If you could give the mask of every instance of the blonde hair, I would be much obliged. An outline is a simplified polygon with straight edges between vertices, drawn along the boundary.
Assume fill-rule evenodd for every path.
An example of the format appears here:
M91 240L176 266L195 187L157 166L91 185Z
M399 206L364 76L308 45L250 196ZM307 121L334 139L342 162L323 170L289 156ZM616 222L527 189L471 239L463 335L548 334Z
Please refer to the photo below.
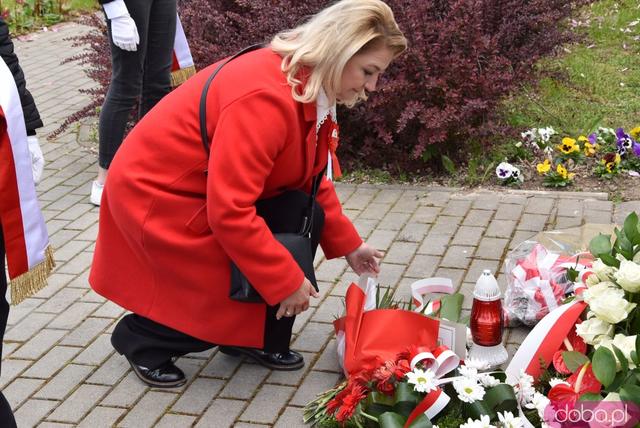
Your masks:
M392 51L395 57L406 49L407 43L394 18L392 10L382 0L341 0L313 16L305 23L293 29L278 33L271 42L271 49L283 57L281 68L286 75L287 81L292 88L292 95L295 100L306 104L316 100L321 88L324 88L330 100L333 101L340 89L343 70L347 62L355 55L370 49L384 46ZM302 67L310 67L310 76L299 76ZM303 88L301 79L309 78ZM355 104L356 100L348 104Z

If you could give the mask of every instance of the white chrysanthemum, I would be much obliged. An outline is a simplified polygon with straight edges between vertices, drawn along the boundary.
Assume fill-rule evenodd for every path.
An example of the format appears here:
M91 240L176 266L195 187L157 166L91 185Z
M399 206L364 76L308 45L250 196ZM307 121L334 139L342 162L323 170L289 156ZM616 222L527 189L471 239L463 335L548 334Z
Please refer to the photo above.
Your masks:
M517 396L518 400L521 405L525 405L531 402L536 391L533 385L533 377L529 375L521 368L519 379L515 383L511 383Z
M570 385L569 383L562 379L558 378L552 378L549 380L549 384L552 388L557 385L561 384Z
M514 416L512 412L506 411L503 413L498 412L499 426L502 428L524 428L524 421L519 417Z
M481 384L485 387L490 388L496 386L500 384L500 380L495 377L488 374L479 374L478 378Z
M488 367L488 365L486 361L478 358L468 358L464 360L464 365L468 367L476 369L478 371L486 370Z
M532 400L523 407L530 409L536 409L541 420L544 420L544 414L545 410L550 403L550 400L546 396L536 391L533 395Z
M458 367L459 374L464 377L469 379L473 379L474 380L478 378L478 371L475 367L470 367L465 364Z
M472 420L470 417L465 424L460 425L460 428L495 428L494 426L490 424L490 420L489 416L483 414L479 420Z
M435 374L431 369L423 370L415 368L413 371L406 373L406 375L408 382L414 385L414 390L420 392L428 392L436 389L437 387L436 378Z
M457 393L460 400L467 403L472 403L479 400L482 400L485 394L484 388L473 379L464 378L461 378L454 380L453 385Z

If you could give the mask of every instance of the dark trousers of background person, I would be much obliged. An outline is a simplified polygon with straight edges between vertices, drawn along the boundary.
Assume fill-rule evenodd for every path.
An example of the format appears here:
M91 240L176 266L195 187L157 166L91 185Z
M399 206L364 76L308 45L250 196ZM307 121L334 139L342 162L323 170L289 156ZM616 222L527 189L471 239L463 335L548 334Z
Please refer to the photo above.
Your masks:
M114 46L111 36L111 25L108 19L108 33L111 50L112 75L110 86L100 113L99 128L99 166L107 170L123 139L127 123L134 106L138 103L138 118L142 117L165 95L170 91L170 75L173 55L176 21L176 0L124 0L129 12L136 24L140 39L140 43L136 51L126 51Z
M152 369L159 367L172 358L195 352L200 352L218 345L197 339L136 314L128 314L116 325L111 340L115 349L136 364ZM295 233L299 231L300 221L308 196L300 192L288 192L282 196L256 202L257 214L264 218L271 231L275 233ZM276 315L279 305L267 306L265 321L264 344L263 351L269 353L280 353L289 351L291 337L295 316L276 319ZM311 236L312 252L315 256L324 222L324 212L319 204L315 201L313 228ZM185 309L185 317L189 316L188 309Z
M5 272L5 254L4 239L2 231L2 226L0 223L0 357L2 353L2 345L8 318L9 310L9 304L6 299L7 284L7 280ZM15 420L9 404L0 390L0 427L7 428L15 428L16 426Z

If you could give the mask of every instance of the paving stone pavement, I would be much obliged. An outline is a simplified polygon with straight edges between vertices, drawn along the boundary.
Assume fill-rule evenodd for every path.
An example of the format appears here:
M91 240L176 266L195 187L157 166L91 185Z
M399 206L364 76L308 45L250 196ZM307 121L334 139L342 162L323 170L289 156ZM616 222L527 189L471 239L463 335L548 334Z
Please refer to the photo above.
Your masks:
M357 278L342 260L325 260L320 253L316 263L322 296L295 322L292 348L303 353L306 363L302 371L274 372L249 362L230 358L213 350L181 358L177 363L190 379L182 388L162 390L147 387L137 380L124 359L112 349L109 340L113 326L126 311L91 291L87 281L98 224L98 210L88 203L90 185L96 171L94 120L73 127L62 136L46 142L44 136L57 127L69 114L88 103L88 98L77 90L94 86L76 63L60 65L61 60L79 52L66 38L87 31L87 27L70 22L16 41L16 49L46 126L39 134L47 162L44 178L37 188L58 264L47 288L11 309L5 341L0 384L16 415L19 427L181 427L272 426L285 428L302 426L302 407L318 393L328 389L340 379L331 322L343 310L342 299L349 283ZM539 231L576 226L588 221L608 223L622 218L629 211L640 207L637 201L614 206L604 193L477 191L429 187L354 185L337 185L346 212L369 243L386 252L379 282L395 288L397 297L409 297L408 285L416 279L432 276L448 276L467 297L463 310L469 312L471 288L483 268L499 271L498 281L504 289L503 260L510 248ZM504 335L510 354L524 338L527 330L517 328Z

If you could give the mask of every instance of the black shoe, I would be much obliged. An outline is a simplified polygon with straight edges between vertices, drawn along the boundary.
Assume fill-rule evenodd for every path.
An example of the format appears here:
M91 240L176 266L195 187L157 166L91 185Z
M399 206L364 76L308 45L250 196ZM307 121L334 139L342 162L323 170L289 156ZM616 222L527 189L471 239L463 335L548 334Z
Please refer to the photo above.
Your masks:
M261 350L252 348L223 346L218 347L222 353L233 356L239 356L243 355L248 357L260 364L268 368L275 370L296 370L302 368L304 365L304 361L302 355L295 351L290 350L282 353L267 353Z
M127 359L137 377L144 383L152 387L167 388L178 387L184 385L186 382L186 377L181 369L174 365L172 361L168 361L164 364L157 368L152 369L133 363L128 357Z

